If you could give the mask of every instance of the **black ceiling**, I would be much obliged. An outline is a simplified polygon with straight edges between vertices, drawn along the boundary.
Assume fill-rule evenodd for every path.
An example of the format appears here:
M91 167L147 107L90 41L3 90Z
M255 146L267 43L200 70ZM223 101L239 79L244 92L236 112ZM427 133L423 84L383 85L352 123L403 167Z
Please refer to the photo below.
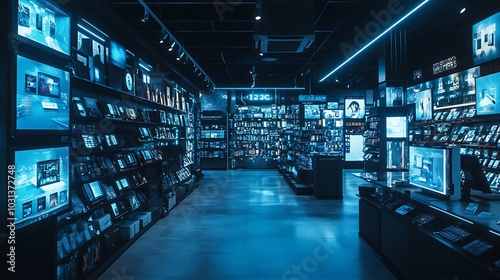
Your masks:
M405 10L391 15L392 23L423 0L391 0L387 1L369 0L333 1L321 0L315 2L315 39L312 45L301 53L268 53L261 57L255 47L254 36L257 22L254 18L258 1L252 0L221 1L203 0L195 1L145 1L148 6L182 46L210 78L217 87L250 87L252 83L251 69L254 65L257 72L255 87L314 87L323 76L345 60L346 56L341 47L341 43L355 45L356 28L363 30L375 21L374 14L401 7ZM448 39L454 36L468 38L469 34L463 34L463 30L470 30L470 24L492 14L500 9L500 0L432 0L408 19L405 23L408 34L408 41L414 45L408 48L409 61L418 64L431 52L439 57L443 51L444 58L455 55L446 49L453 49L454 40L448 46L438 38ZM143 22L144 10L138 0L101 0L102 5L108 7L147 42L161 53L173 64L190 79L201 85L204 80L193 73L193 64L176 61L173 52L167 52L168 44L160 44L161 28L153 19ZM382 49L377 43L323 83L332 88L345 88L347 84L360 87L371 88L377 84L378 78L377 69L378 57ZM469 9L463 15L458 12L464 5ZM429 44L431 38L437 43ZM334 82L337 76L340 82ZM410 70L417 66L411 65ZM382 31L385 26L380 26ZM306 0L294 0L301 2Z

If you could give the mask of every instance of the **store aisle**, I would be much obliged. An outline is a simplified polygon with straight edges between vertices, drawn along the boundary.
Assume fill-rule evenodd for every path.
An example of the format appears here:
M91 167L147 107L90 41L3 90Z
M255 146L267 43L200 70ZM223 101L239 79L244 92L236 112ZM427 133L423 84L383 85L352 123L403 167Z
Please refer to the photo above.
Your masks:
M386 280L395 278L365 242L358 237L358 200L356 196L358 185L365 182L346 171L344 177L344 200L318 200L312 196L296 196L276 170L237 170L233 171L204 171L205 178L201 180L200 186L166 217L158 222L147 232L104 273L100 279L129 280L155 279L178 280L286 280L309 279L313 280L352 279Z

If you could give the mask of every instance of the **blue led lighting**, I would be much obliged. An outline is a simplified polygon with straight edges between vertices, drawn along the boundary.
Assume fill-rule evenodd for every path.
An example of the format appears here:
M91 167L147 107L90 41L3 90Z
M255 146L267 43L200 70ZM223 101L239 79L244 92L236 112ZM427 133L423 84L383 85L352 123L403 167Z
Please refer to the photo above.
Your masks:
M425 0L415 8L395 23L392 25L386 30L379 35L365 46L358 51L353 55L346 60L332 71L321 79L320 78L319 82L322 82L342 67L354 58L371 45L379 39L408 17L423 6L425 4L430 1L429 0Z

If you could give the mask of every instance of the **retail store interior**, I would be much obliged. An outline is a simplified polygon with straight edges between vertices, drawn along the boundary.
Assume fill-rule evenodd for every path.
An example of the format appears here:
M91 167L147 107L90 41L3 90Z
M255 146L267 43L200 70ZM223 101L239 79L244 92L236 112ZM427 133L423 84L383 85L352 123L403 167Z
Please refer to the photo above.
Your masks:
M7 222L0 232L2 279L219 279L245 280L296 279L500 279L500 106L495 100L500 91L500 34L496 34L496 23L500 24L500 2L496 0L358 0L346 1L314 0L162 1L126 0L9 0L0 15L4 41L2 48L0 111L1 182L6 186L1 194L0 219Z

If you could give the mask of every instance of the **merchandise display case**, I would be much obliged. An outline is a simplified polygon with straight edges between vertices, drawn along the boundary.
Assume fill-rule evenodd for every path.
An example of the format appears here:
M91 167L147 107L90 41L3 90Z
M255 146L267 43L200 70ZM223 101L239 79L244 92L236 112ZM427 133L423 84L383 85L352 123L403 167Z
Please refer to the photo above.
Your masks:
M245 168L277 168L280 156L279 143L280 131L283 127L284 121L278 118L280 107L273 105L271 106L249 106L235 114L232 119L231 146L231 156L234 158L236 167Z
M421 279L442 278L450 278L462 277L466 279L495 279L500 277L500 265L498 257L499 236L494 219L483 218L489 212L495 212L498 205L492 202L478 204L475 208L456 200L440 200L423 194L414 188L405 188L411 195L405 194L401 188L396 189L391 187L360 185L359 190L360 197L359 204L359 234L379 253L388 261L398 274L408 279Z
M204 169L227 169L228 163L228 124L227 113L220 111L202 111L201 116L201 126L202 126L199 145L201 160L201 167Z

